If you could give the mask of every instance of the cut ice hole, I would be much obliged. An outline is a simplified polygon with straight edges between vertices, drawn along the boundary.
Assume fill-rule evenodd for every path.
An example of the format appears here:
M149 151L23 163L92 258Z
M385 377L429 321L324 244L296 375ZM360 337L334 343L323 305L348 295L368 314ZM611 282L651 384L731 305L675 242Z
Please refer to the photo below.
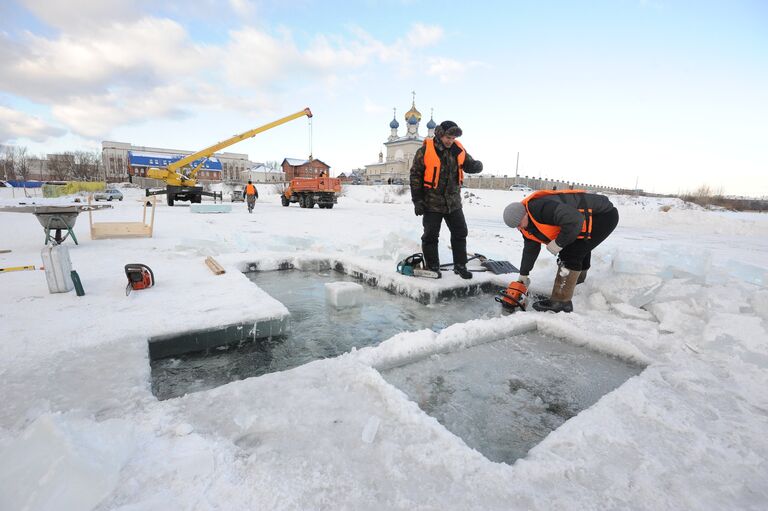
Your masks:
M436 419L449 430L492 461L510 463L522 457L552 431L569 419L595 403L604 395L642 371L643 367L545 336L536 330L505 339L446 354L437 354L407 365L382 371L382 376L409 396L424 411Z
M294 270L249 273L248 277L266 292L286 306L291 314L283 324L275 325L273 331L283 333L249 342L240 334L229 343L223 338L218 341L219 348L208 344L206 350L170 356L158 346L154 349L161 355L151 356L153 393L160 399L176 397L192 392L209 389L233 381L292 368L314 360L338 356L352 349L375 345L401 332L428 329L438 331L452 324L480 318L500 316L503 312L490 295L485 294L447 300L429 305L370 286L339 286L334 283L353 283L359 281L341 272L330 270L318 273ZM185 337L161 340L174 349L192 339L188 333ZM326 290L326 284L331 284L331 291ZM354 301L348 293L354 293Z

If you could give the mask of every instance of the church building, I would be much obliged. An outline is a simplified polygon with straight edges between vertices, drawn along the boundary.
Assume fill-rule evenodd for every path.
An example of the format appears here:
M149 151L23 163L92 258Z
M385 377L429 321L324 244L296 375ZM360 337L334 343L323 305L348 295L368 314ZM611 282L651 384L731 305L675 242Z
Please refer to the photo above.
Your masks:
M424 139L419 133L419 127L422 116L415 106L415 92L411 109L405 114L406 130L402 137L398 132L400 125L396 118L396 109L392 120L389 125L391 131L388 140L383 144L386 148L386 160L383 153L379 153L378 162L365 166L365 174L368 182L381 184L393 182L400 183L409 183L410 170L416 151L422 146ZM427 137L433 137L436 124L431 117L426 126L428 130Z

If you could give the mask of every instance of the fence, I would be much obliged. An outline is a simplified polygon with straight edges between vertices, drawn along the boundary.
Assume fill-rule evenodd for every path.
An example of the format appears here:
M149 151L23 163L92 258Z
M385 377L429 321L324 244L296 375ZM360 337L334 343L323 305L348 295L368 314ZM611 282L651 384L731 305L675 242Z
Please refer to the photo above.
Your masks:
M515 184L525 185L535 190L544 189L585 189L591 191L597 191L617 193L633 193L637 191L627 189L584 183L572 182L552 179L529 177L527 176L517 177L485 175L469 175L465 174L464 184L467 188L490 189L507 190L511 186Z

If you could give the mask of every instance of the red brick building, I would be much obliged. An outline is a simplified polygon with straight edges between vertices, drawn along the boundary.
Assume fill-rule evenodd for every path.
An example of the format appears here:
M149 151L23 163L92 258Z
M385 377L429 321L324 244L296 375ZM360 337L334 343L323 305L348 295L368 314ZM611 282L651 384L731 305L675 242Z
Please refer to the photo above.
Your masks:
M281 165L282 169L285 174L285 179L288 181L295 178L311 178L319 176L321 172L325 172L325 175L330 175L329 172L330 166L329 166L320 160L315 159L309 160L302 160L289 158L285 158Z

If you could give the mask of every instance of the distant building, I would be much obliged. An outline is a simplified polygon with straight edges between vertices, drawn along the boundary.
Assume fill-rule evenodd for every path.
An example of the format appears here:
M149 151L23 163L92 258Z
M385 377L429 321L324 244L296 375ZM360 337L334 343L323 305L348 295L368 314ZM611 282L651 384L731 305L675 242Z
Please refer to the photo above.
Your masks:
M241 174L241 181L244 183L250 180L256 183L280 183L285 181L285 173L280 170L269 168L262 164L258 163L253 165L252 167L242 173Z
M301 177L310 178L319 176L322 171L329 176L330 166L320 160L314 159L308 160L304 160L289 158L285 158L281 164L286 180L288 181L295 178Z
M168 154L140 151L128 151L128 173L132 176L146 177L148 168L160 168L165 167L183 158L186 155L178 154ZM217 158L212 157L205 160L195 160L190 165L191 168L195 168L202 163L202 166L195 176L197 180L208 181L221 181L222 164Z
M396 112L389 126L391 131L388 140L383 144L386 148L386 160L383 153L379 152L377 163L373 163L365 166L366 181L373 183L386 183L396 181L408 182L410 170L416 151L422 146L424 139L419 133L419 127L422 116L415 106L415 97L411 108L404 116L406 123L406 132L402 137L398 133L400 125L396 118ZM432 118L427 124L427 137L433 137L436 124Z
M197 151L180 150L140 146L135 146L129 143L110 141L102 141L102 164L108 181L121 181L127 179L127 175L145 176L147 166L158 166L166 164L145 164L145 160L170 161L177 160ZM210 165L203 168L197 175L198 180L215 182L222 181L235 183L239 182L241 173L251 166L247 154L222 152L214 154L209 160ZM135 155L132 163L129 153Z

